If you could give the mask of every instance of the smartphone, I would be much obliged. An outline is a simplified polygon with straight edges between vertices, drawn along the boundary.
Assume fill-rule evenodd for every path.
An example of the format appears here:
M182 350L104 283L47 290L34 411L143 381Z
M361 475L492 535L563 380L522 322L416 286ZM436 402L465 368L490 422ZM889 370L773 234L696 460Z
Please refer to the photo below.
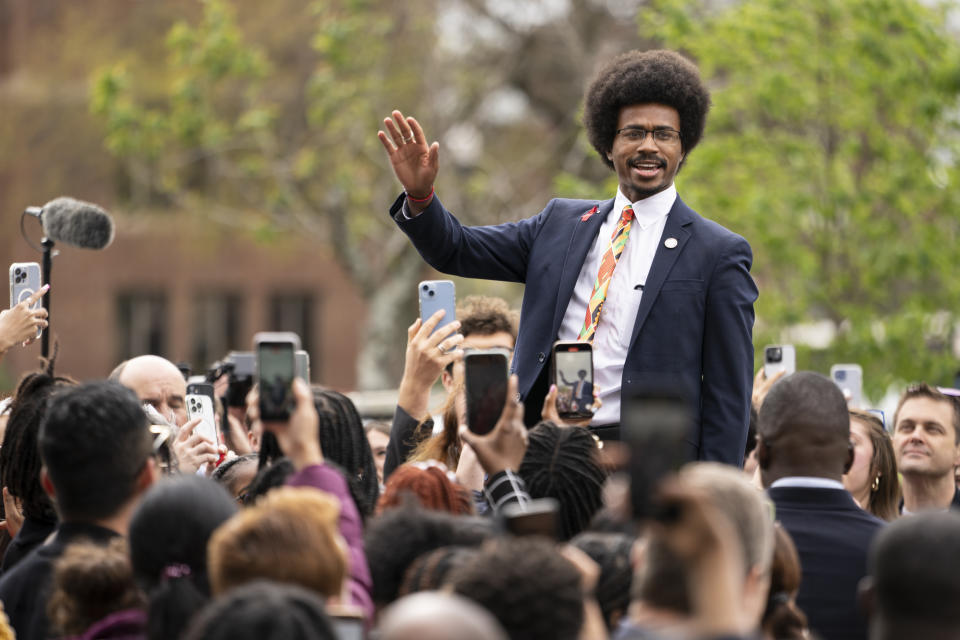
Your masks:
M622 400L621 417L621 432L630 449L630 490L632 511L635 519L642 520L661 517L656 499L656 492L663 479L679 470L690 458L691 448L686 441L692 430L693 414L689 405L684 398L668 391L633 391Z
M308 352L302 349L295 351L294 355L295 359L295 376L301 379L309 385L311 381L310 372L310 361Z
M295 404L292 387L292 383L296 374L295 359L295 352L300 349L300 340L296 334L289 332L261 332L254 335L257 380L259 385L259 407L261 419L265 421L278 420L287 420L292 412Z
M39 263L33 262L25 263L12 263L9 269L10 297L9 309L13 307L27 299L41 288L42 284L41 268ZM42 305L42 297L30 308L39 309ZM40 337L43 329L38 329L36 337Z
M467 351L464 356L467 426L473 433L486 434L493 430L503 411L506 399L510 353L505 349L492 349Z
M559 509L559 502L552 498L534 499L523 505L516 503L510 503L504 506L500 515L503 530L516 536L540 535L556 541L558 537L557 524L557 516Z
M830 370L830 377L834 382L843 392L848 401L848 405L854 408L859 408L863 407L863 399L862 380L863 376L861 366L857 364L834 364Z
M445 310L445 314L431 333L432 335L443 326L455 321L455 287L453 282L449 280L421 281L418 286L421 322L425 322L435 313L441 309Z
M785 371L785 375L790 375L796 371L796 355L794 346L791 344L783 344L781 345L769 345L764 348L764 375L768 379L781 371Z
M215 406L214 399L214 384L203 381L195 381L193 382L188 382L186 388L186 392L188 396L193 395L201 395L209 398L212 406Z
M198 433L208 439L215 445L220 445L216 424L214 406L211 397L204 395L188 393L185 398L188 418L192 420L198 417L202 418L200 423L193 432Z
M592 405L594 401L593 380L592 346L589 342L567 341L556 341L552 348L551 369L553 382L557 388L557 396L556 403L559 416L564 419L576 419L593 417Z

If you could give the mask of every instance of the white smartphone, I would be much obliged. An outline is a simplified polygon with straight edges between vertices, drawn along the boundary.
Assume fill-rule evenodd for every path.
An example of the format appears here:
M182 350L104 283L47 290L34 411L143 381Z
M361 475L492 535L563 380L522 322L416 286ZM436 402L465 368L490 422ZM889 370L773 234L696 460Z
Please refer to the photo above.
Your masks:
M195 428L194 432L204 436L219 447L219 441L213 404L210 397L206 395L196 394L187 394L186 399L187 413L190 420L200 417L202 422Z
M26 263L12 263L9 269L10 295L10 309L27 299L42 287L41 267L39 263L33 262ZM42 308L42 297L30 308L37 309ZM42 329L37 329L38 339L42 333Z
M861 366L857 364L834 364L830 370L830 377L844 393L850 407L857 408L863 408L863 392L862 388L863 380L863 374Z
M455 287L453 282L449 280L421 281L418 286L421 321L425 322L440 309L444 309L445 313L438 324L431 333L431 335L441 327L455 321Z
M769 345L764 348L764 374L767 379L781 371L785 371L785 375L790 375L796 371L796 355L794 346L791 344L782 344L780 345Z

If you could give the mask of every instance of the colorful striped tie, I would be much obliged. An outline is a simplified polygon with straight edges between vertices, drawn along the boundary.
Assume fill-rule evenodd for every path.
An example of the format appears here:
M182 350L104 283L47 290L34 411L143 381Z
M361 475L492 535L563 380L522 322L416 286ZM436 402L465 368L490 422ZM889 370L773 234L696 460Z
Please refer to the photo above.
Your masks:
M587 308L584 324L578 336L578 340L592 342L614 270L626 244L634 214L631 204L627 206L623 210L608 247L602 258L599 270Z

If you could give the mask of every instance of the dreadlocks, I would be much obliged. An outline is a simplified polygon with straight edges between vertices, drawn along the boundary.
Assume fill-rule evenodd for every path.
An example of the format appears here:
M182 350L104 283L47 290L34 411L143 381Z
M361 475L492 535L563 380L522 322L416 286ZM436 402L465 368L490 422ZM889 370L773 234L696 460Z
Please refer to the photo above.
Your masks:
M46 411L47 401L54 392L63 387L76 385L76 381L67 377L54 376L53 372L56 353L56 348L54 354L39 371L27 374L21 380L15 392L10 415L0 451L0 482L11 494L19 499L25 516L35 519L50 522L56 521L57 516L52 502L40 485L40 472L42 465L38 445L38 434L41 421Z

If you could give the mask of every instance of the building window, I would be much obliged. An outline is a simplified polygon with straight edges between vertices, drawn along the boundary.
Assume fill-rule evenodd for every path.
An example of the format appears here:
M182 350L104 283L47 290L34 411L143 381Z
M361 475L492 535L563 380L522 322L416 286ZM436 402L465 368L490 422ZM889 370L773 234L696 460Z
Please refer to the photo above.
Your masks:
M270 313L269 318L271 331L287 331L294 332L300 337L302 348L309 353L312 362L319 362L320 353L315 353L312 340L315 299L311 293L280 293L270 297Z
M209 365L222 358L231 350L243 350L240 340L240 330L242 307L242 296L233 292L212 292L198 294L193 301L193 340L191 352L193 371L197 373L205 372Z
M163 356L167 353L168 343L167 295L163 292L138 292L121 292L116 298L117 340L118 362L140 355L151 354Z

